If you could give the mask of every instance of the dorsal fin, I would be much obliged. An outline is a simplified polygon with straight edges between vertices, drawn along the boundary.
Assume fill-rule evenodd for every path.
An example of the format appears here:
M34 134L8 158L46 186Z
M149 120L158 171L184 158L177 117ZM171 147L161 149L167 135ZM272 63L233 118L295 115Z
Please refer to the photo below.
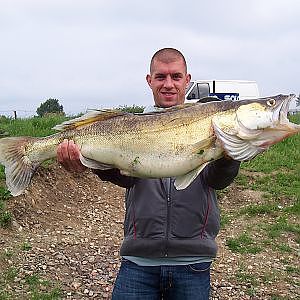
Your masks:
M97 121L103 121L109 119L126 114L128 114L128 113L117 110L89 110L87 113L80 117L66 121L61 124L54 126L53 129L60 131L62 131L74 129L88 125Z

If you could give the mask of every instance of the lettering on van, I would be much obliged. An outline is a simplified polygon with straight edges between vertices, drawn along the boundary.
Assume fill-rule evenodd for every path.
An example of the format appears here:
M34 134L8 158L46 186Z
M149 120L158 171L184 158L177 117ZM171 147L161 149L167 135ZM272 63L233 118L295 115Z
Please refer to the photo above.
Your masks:
M210 96L217 96L219 99L224 100L238 101L239 99L239 93L211 93Z

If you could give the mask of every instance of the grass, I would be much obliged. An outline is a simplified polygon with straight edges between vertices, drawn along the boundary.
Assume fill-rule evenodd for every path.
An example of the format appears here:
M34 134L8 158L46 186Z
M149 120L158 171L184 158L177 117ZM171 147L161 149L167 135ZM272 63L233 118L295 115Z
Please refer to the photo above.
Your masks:
M6 292L1 290L1 287L0 289L0 300L8 300L12 299L10 295L8 295L10 294Z
M4 280L10 282L8 281L13 281L16 277L18 273L18 270L14 267L9 267L8 269L3 272L3 276Z
M296 242L300 241L299 232L299 223L295 224L288 221L293 215L297 218L300 214L300 164L300 134L291 137L275 145L267 151L248 162L241 164L241 171L236 179L236 183L241 186L248 189L262 191L265 196L260 203L254 203L240 208L237 216L247 215L249 217L264 216L268 216L268 223L264 223L262 218L260 228L264 230L266 238L278 238L284 233L289 233L294 235ZM229 245L236 251L244 249L238 247L238 242L245 246L247 240L242 234L242 236L230 241ZM300 124L300 114L290 117L294 123ZM277 244L278 251L290 251L289 247L285 247L281 244Z
M61 291L59 287L57 286L51 288L51 284L49 281L41 279L38 275L34 274L33 275L29 275L25 277L25 281L32 296L31 295L31 300L50 300L61 299ZM45 289L49 289L50 287L50 291L42 291Z
M248 176L243 174L239 175L236 181L239 184L249 189L261 191L265 192L270 194L272 198L288 197L300 201L300 188L299 175L294 172L287 173L282 170L275 174L266 174L263 176L258 176L249 180Z
M258 253L262 251L262 249L260 246L256 245L255 241L246 233L241 233L238 237L234 238L228 238L226 242L226 244L231 251L241 253L243 254L248 253L254 254Z
M247 270L243 267L240 267L237 272L236 275L236 279L237 277L238 282L243 283L247 283L251 285L252 286L257 286L258 284L258 282L256 276L253 275L246 271Z
M225 228L226 226L226 225L230 224L231 220L230 216L224 213L222 212L224 211L221 211L220 226L221 228Z
M253 206L241 208L237 216L241 216L246 212L251 217L259 216L261 214L266 215L266 219L257 219L259 220L255 226L247 226L247 233L242 233L235 237L227 238L226 245L232 252L240 253L244 254L245 253L257 254L267 247L272 249L280 253L295 253L296 250L291 248L286 242L283 242L285 234L288 234L289 238L294 240L296 243L300 243L300 224L294 221L290 221L291 216L286 210L277 208L279 207L277 206L265 204L263 205L258 205L253 210ZM260 237L254 241L251 236L252 232Z
M20 291L22 291L22 295L27 295L27 297L22 297L22 299L35 300L57 300L62 298L62 292L60 287L58 283L53 282L43 279L39 274L35 273L28 275L24 275L18 268L14 266L10 266L10 262L5 269L1 269L0 276L0 300L4 300L21 299L20 294L16 295L14 291L10 288L13 286ZM6 249L0 256L0 267L2 262L8 260L12 261L14 256L20 255L20 252L16 252L9 249Z
M5 131L9 133L10 136L27 136L40 137L49 135L57 132L58 131L51 129L56 125L61 123L69 118L59 115L50 115L47 117L36 117L25 119L16 119L16 120L9 118L0 118L0 128Z
M55 300L62 299L62 293L61 289L58 284L51 283L50 281L42 279L39 275L35 274L30 275L26 275L20 282L19 288L25 290L27 295L26 299L35 300ZM3 272L0 276L0 300L20 299L15 297L13 292L8 292L4 290L5 287L11 285L15 280L18 275L18 270L12 267Z
M292 253L292 250L290 246L285 243L278 243L274 248L280 252L285 253Z
M272 204L266 203L263 204L259 204L255 205L256 204L249 205L240 209L240 213L241 215L246 214L249 216L256 216L260 214L273 214L279 211L281 206L271 203Z
M9 227L11 225L12 219L12 215L9 211L5 210L2 209L0 205L0 226L4 228Z
M300 268L296 266L297 267L293 266L287 266L286 268L286 272L294 275L300 275Z
M261 270L257 281L255 275L242 268L235 271L234 275L237 282L246 284L248 287L246 293L250 296L255 296L259 285L266 284L273 284L279 280L291 284L295 284L299 275L299 268L296 264L298 257L298 251L300 240L300 226L299 222L300 210L300 135L298 134L287 139L273 146L267 151L250 161L241 164L241 171L236 180L236 184L242 189L254 190L263 192L263 196L257 202L239 206L236 210L230 212L230 216L225 214L223 210L221 216L221 228L226 228L231 220L242 219L244 223L234 236L226 239L226 247L235 253L255 255L267 251L261 255L269 255L267 253L276 253L276 257L286 258L282 271L275 269L269 270ZM286 299L275 292L271 295L271 299ZM300 124L300 114L291 117L294 122ZM223 193L218 193L218 197L222 197ZM249 218L253 220L248 224L247 223ZM226 195L226 190L222 192Z
M32 249L32 245L26 241L21 245L21 250L26 251L28 251Z
M5 187L1 186L0 187L0 227L9 227L12 221L12 214L7 210L6 209L6 201L11 197L9 192ZM1 171L0 169L0 173L1 175Z
M4 249L2 254L0 254L0 259L3 258L3 259L12 257L13 255L13 251L10 249Z
M50 129L54 126L61 123L67 119L66 117L52 115L44 118L37 117L26 119L19 119L15 120L10 118L0 117L0 132L6 132L11 136L29 136L40 137L52 134L57 131ZM37 274L32 274L34 275L27 276L21 280L18 289L23 290L22 294L28 295L23 299L38 300L56 300L62 298L61 288L56 284L43 279ZM0 271L0 300L6 300L19 299L15 292L8 287L18 285L15 280L18 275L18 269L14 266L12 266ZM8 190L4 186L5 177L4 168L1 164L0 167L0 227L8 228L12 220L12 215L5 207L11 196ZM15 250L3 250L0 254L0 264L8 260L13 261L14 257L20 255L20 251L28 251L32 249L31 244L26 241L21 244L19 249ZM49 162L45 162L42 166L47 167Z
M5 187L1 186L0 187L0 199L3 200L7 200L11 197L10 193Z
M289 233L294 234L294 235L299 237L300 233L300 224L295 224L288 222L287 218L283 216L281 216L275 220L272 224L266 224L263 226L269 238L275 238L279 237L284 233Z
M0 132L7 132L11 136L29 136L40 137L52 134L57 132L51 128L58 124L59 124L68 119L69 118L59 115L50 115L47 117L35 117L27 119L17 119L17 120L10 118L0 117ZM12 215L6 208L6 202L11 196L9 192L1 183L1 180L3 184L5 179L4 167L0 164L0 227L9 227L11 223L12 219ZM47 161L42 164L45 168L49 165L49 161ZM50 161L53 162L53 160Z

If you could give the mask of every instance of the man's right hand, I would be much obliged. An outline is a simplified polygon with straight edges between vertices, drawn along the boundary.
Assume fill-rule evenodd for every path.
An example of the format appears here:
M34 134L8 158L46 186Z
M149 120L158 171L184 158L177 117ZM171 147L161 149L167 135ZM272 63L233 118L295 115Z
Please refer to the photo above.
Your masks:
M82 172L87 169L81 162L80 159L80 154L79 147L75 144L73 140L69 140L65 139L61 144L59 144L57 151L57 160L66 170L76 172Z

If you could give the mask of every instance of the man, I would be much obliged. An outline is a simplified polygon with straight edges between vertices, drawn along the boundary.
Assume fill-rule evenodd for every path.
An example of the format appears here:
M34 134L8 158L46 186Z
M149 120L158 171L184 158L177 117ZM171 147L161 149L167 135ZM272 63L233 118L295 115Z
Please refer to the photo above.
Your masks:
M126 188L126 211L124 225L124 239L121 248L122 263L115 284L112 299L152 299L204 300L209 298L210 284L210 266L213 259L216 255L217 248L215 238L219 230L219 212L214 189L221 189L229 185L238 173L239 162L223 158L209 164L199 175L190 186L183 190L176 190L174 186L174 178L167 178L155 179L126 177L120 174L119 170L113 169L104 171L93 170L100 178ZM188 73L185 59L181 52L172 48L165 48L158 51L153 55L150 66L150 73L145 77L153 93L155 106L159 108L166 108L184 103L185 90L190 81L191 77ZM69 170L81 171L86 168L79 162L79 152L77 146L71 141L63 141L58 150L58 160Z

